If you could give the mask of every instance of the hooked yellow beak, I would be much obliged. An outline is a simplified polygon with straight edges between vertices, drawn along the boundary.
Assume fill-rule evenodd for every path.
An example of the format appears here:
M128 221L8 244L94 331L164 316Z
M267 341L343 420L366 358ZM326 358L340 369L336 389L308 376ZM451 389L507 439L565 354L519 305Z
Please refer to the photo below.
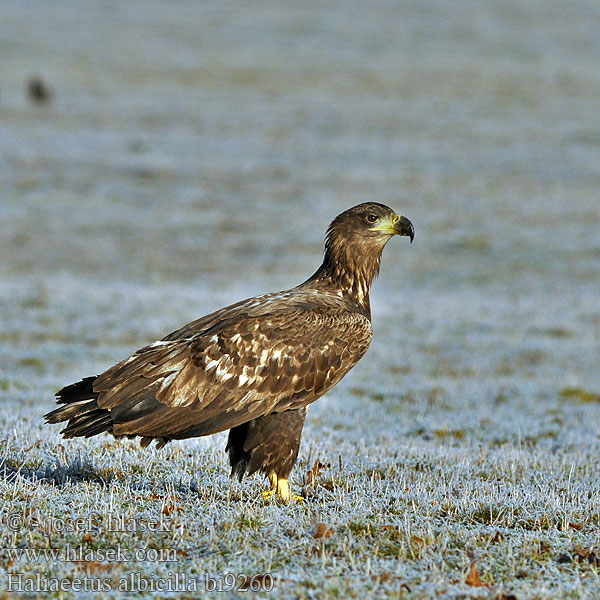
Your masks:
M414 237L414 228L410 220L403 216L399 215L394 215L393 217L383 220L380 224L373 228L374 231L381 231L389 235L395 235L408 236L412 244Z

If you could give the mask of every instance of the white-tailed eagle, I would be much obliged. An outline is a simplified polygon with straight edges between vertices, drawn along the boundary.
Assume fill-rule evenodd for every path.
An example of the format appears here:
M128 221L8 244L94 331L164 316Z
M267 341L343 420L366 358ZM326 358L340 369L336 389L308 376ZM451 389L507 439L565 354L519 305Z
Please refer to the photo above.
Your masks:
M372 281L378 275L382 250L393 235L415 237L411 222L380 203L363 203L338 215L327 229L323 264L307 281L292 289L250 298L202 317L138 351L101 374L64 387L56 395L61 406L45 416L48 423L68 422L62 432L65 438L109 433L115 436L141 436L142 447L156 439L159 448L171 440L208 435L229 429L227 447L233 476L239 478L260 471L269 478L273 492L286 501L290 496L288 478L297 458L307 406L336 385L367 351L372 335L369 293Z

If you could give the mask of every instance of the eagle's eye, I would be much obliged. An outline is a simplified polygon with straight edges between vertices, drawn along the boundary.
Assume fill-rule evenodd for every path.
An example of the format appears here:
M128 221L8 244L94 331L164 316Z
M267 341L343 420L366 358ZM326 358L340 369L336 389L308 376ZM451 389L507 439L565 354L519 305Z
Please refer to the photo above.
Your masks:
M376 222L378 220L378 216L373 214L369 214L366 218L368 222L372 224Z

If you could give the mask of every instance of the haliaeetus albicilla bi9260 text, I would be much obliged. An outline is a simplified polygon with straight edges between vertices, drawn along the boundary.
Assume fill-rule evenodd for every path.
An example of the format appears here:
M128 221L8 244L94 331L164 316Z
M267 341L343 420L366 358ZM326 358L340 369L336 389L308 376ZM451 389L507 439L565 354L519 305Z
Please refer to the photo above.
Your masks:
M59 407L45 416L48 423L68 422L62 432L65 438L91 436L107 431L115 436L141 436L142 447L155 440L160 448L169 440L208 435L229 429L227 448L233 476L239 477L261 471L269 477L272 491L286 501L290 496L288 478L297 458L307 406L336 385L367 351L372 335L369 294L371 282L378 273L383 248L394 234L415 237L411 222L380 203L363 203L337 215L327 230L323 263L309 279L293 289L250 298L209 314L143 348L102 373L65 387L57 393Z

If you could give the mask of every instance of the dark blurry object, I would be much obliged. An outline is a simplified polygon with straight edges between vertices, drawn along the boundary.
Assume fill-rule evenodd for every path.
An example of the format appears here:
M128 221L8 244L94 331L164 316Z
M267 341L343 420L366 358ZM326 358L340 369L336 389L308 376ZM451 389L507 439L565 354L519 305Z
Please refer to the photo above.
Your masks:
M27 94L32 103L39 105L46 104L53 98L53 91L41 77L37 76L32 76L27 83Z

